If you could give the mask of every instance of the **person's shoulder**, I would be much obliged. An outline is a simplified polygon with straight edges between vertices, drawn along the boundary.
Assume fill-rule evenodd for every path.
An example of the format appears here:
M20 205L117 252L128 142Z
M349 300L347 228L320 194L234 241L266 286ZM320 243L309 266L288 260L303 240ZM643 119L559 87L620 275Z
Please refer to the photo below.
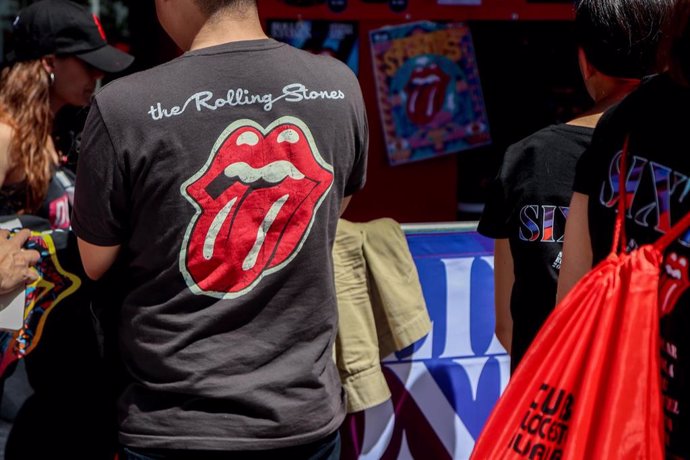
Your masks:
M338 78L355 82L357 81L357 77L348 65L332 56L327 54L315 53L297 48L287 44L280 50L287 53L291 53L295 58L299 58L299 61L305 63L305 68L312 72L317 73L329 78Z
M8 122L0 119L0 141L9 141L14 134L15 128Z
M178 62L178 58L148 69L133 73L116 79L103 86L95 95L94 97L99 106L108 105L113 103L120 104L130 101L138 101L138 95L142 95L149 94L152 88L158 87L166 81L170 81L174 73L174 68Z
M644 78L638 87L624 98L621 102L608 111L607 118L612 118L621 116L631 110L636 110L651 105L655 105L659 100L659 98L667 98L685 91L671 79L669 75L665 74L658 74Z
M644 78L638 87L617 103L603 113L597 125L594 136L595 141L599 142L603 139L616 138L629 131L631 123L638 119L650 117L658 118L663 115L658 111L653 109L662 101L672 100L679 88L666 74L658 74Z
M351 73L351 72L347 65L329 54L323 53L316 53L311 51L300 49L288 44L283 44L280 50L281 53L290 53L295 56L299 56L301 60L308 62L316 66L321 69L327 69L336 72L346 72Z
M543 128L527 136L509 147L507 152L514 156L529 154L532 155L546 153L550 152L565 142L570 141L578 142L590 140L594 129L580 126L564 124L554 124Z

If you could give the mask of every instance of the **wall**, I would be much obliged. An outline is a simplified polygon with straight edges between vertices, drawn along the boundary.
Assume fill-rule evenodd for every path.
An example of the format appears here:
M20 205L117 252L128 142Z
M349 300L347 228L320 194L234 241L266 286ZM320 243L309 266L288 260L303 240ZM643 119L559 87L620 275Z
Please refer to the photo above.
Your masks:
M385 216L391 217L401 222L420 222L453 221L458 218L458 194L471 196L464 201L481 201L481 187L486 185L486 178L494 173L502 151L508 143L515 141L539 126L531 125L519 130L506 141L501 141L501 133L492 128L495 140L493 148L447 156L394 167L389 166L386 158L375 92L368 35L370 31L384 26L419 20L462 21L493 21L497 24L519 21L569 21L572 17L572 4L568 2L535 3L524 0L483 0L479 6L439 6L435 0L411 0L405 12L395 13L385 4L372 4L357 0L350 0L347 8L341 13L333 13L325 3L301 7L287 5L283 0L259 0L260 12L263 19L305 19L354 20L359 22L360 44L360 68L359 77L367 106L371 134L368 169L368 183L364 190L355 195L345 217L359 222ZM504 107L496 103L493 112L488 105L492 96L484 88L490 120L500 118ZM506 39L498 27L496 37L483 36L486 41ZM483 57L477 54L481 75ZM568 73L577 72L571 68Z

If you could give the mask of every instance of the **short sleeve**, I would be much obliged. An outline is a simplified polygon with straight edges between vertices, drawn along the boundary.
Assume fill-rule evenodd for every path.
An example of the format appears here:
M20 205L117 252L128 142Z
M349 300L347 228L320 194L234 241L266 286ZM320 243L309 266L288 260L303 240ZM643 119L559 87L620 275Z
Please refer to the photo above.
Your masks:
M596 145L592 145L582 154L577 163L575 176L573 184L573 191L582 194L589 196L592 195L595 187L595 176L591 172L595 166L594 162Z
M577 163L575 176L573 184L573 191L582 194L589 196L593 195L598 185L597 175L592 173L601 169L601 161L607 157L607 150L606 146L609 144L611 127L611 117L615 110L611 109L602 116L598 123L593 134L592 141L590 145L580 157Z
M125 239L128 216L128 194L125 188L123 161L117 154L97 103L94 102L88 115L83 133L78 162L78 170L72 219L72 228L78 237L92 244L102 246L113 246L121 244Z
M490 184L487 197L481 217L478 226L478 232L486 237L497 239L507 238L511 235L509 227L511 214L511 208L508 202L508 197L505 174L506 166L506 158L504 158L504 162L497 176Z
M355 157L352 170L345 186L344 192L344 196L349 196L363 188L366 181L366 175L369 139L369 131L365 105L358 84L357 87L358 91L354 109L355 143Z

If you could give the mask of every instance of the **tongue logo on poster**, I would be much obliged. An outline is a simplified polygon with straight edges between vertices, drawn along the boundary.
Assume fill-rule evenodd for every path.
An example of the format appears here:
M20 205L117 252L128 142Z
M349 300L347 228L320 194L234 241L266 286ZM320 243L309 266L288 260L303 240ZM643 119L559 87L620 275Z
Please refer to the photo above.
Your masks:
M290 263L301 249L312 228L317 211L329 192L333 182L333 167L324 160L319 153L310 130L302 121L293 117L281 117L266 128L250 120L240 120L230 125L218 139L205 165L181 186L181 193L197 211L187 227L180 255L180 269L190 289L195 293L221 298L237 298L252 290L265 276L280 270Z

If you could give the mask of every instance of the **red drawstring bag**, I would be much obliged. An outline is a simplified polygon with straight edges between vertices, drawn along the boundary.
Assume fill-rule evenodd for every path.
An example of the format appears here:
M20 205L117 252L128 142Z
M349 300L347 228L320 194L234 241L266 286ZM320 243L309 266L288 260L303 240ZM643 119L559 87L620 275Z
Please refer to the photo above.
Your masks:
M624 242L625 200L620 199L612 253L576 284L550 315L519 365L489 418L474 448L471 460L523 459L556 460L625 460L629 459L664 460L664 435L661 387L658 289L663 250L690 225L690 213L652 245L645 245L627 254L620 250L619 241ZM621 163L625 162L627 141Z

